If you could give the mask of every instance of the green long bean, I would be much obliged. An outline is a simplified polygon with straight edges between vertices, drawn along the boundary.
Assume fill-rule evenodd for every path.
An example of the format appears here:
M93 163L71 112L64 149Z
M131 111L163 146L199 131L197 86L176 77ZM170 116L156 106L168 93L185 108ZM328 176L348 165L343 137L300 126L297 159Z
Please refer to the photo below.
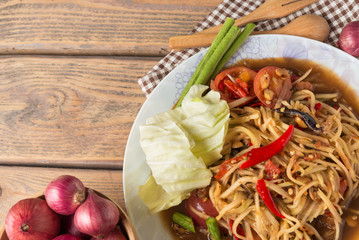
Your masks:
M221 233L217 222L215 218L214 217L210 217L206 219L206 224L209 232L211 236L211 239L216 240L221 240Z
M208 60L197 78L194 84L204 84L204 85L208 84L208 81L212 75L218 64L229 49L234 41L235 41L240 33L240 29L237 27L233 25L230 29L225 37L220 43L213 54L212 55Z
M250 24L247 24L243 31L241 33L236 40L222 58L216 67L216 68L211 76L211 79L214 79L219 73L223 67L226 63L236 51L245 41L252 32L256 26L256 25L252 23L248 23Z
M199 64L191 78L182 93L175 107L180 107L184 98L187 94L189 90L193 85L198 84L208 84L209 80L214 79L217 74L221 71L223 67L230 58L234 53L245 41L254 29L256 24L251 23L247 24L242 33L239 28L234 25L234 20L230 18L227 18L226 21L205 55Z
M177 212L175 212L172 216L173 223L174 222L178 224L182 227L186 229L191 232L196 233L193 221L190 217L181 213Z
M220 31L212 43L210 47L200 62L191 78L187 84L180 97L177 103L176 107L182 106L181 105L184 97L185 97L189 90L195 83L199 74L203 71L203 69L206 65L207 62L212 55L218 47L223 39L227 34L233 25L235 20L231 18L227 18Z

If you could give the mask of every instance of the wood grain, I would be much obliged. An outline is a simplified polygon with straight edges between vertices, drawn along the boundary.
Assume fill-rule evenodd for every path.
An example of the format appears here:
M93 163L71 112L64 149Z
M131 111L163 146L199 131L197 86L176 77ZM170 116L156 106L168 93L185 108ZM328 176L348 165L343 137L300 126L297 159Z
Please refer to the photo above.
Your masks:
M159 5L172 5L191 6L197 6L199 5L199 1L197 0L133 0L133 2L138 3L154 4ZM200 3L201 6L207 6L216 7L222 1L214 0L207 0L205 1Z
M140 0L136 1L116 0L80 0L76 1L68 0L2 0L0 4L0 54L38 54L83 55L130 55L153 56L162 56L168 53L168 40L170 36L187 34L193 27L212 11L222 0L201 1L174 1L177 3L172 5L170 1L156 1Z
M58 57L4 56L0 58L0 164L12 165L51 166L66 166L86 168L112 168L121 169L127 138L134 120L140 108L146 99L137 82L137 78L145 74L158 60L154 58L114 58Z
M0 229L4 222L5 218L8 211L15 203L24 198L32 197L37 194L42 194L47 185L50 181L58 176L65 174L69 174L75 176L81 180L86 187L95 189L118 203L122 209L125 209L124 197L122 183L122 171L118 170L91 170L69 169L24 167L1 167L0 170L1 179L0 184Z

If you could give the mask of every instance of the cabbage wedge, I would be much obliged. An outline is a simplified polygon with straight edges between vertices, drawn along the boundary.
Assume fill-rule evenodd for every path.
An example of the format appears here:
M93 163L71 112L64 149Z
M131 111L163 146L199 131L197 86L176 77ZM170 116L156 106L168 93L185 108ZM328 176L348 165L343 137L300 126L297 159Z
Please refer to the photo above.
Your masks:
M229 113L229 109L227 103L220 99L219 93L214 91L210 91L203 96L208 87L203 85L194 85L190 90L184 99L181 107L159 114L148 119L145 125L140 126L140 144L146 156L146 160L152 172L152 174L144 185L140 186L139 190L139 194L143 201L153 214L179 204L183 200L189 197L191 190L209 185L212 177L212 172L206 167L217 161L222 157L221 152L228 127Z

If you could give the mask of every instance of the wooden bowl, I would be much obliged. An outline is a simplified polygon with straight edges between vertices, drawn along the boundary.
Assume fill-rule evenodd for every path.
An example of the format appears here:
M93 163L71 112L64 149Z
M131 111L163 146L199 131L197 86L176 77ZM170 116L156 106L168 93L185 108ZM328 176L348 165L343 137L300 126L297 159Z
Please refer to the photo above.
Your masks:
M135 231L135 229L133 225L125 211L115 202L113 200L102 194L101 193L94 190L94 192L100 196L105 198L113 202L118 208L121 214L119 224L121 227L121 229L125 230L128 238L130 240L138 240L138 237ZM5 230L5 226L2 226L1 230L0 228L0 240L9 240L7 235L6 234ZM33 197L35 197L43 199L45 199L44 195L38 194Z

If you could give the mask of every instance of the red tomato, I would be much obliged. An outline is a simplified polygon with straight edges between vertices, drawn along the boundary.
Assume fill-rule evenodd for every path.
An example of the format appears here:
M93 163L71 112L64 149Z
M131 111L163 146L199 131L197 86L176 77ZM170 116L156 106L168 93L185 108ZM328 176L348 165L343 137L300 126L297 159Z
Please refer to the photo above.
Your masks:
M237 66L225 70L221 72L216 76L215 80L211 82L211 89L220 92L221 98L229 102L242 97L249 95L255 95L249 91L252 89L253 82L256 75L256 72L246 67L242 66ZM231 78L235 80L236 83L227 81Z
M198 226L200 226L204 228L207 228L206 221L206 219L202 218L193 211L191 210L190 206L194 208L194 209L207 215L212 217L216 217L218 214L217 210L215 208L212 203L210 199L206 197L200 197L195 194L192 192L190 197L186 200L185 205L186 211L188 215L192 218L194 223Z
M270 108L274 107L278 99L281 100L289 100L291 96L292 92L291 90L292 86L291 80L291 76L287 70L278 67L271 66L265 67L260 70L255 77L253 85L254 90L255 94L260 101L266 106Z

